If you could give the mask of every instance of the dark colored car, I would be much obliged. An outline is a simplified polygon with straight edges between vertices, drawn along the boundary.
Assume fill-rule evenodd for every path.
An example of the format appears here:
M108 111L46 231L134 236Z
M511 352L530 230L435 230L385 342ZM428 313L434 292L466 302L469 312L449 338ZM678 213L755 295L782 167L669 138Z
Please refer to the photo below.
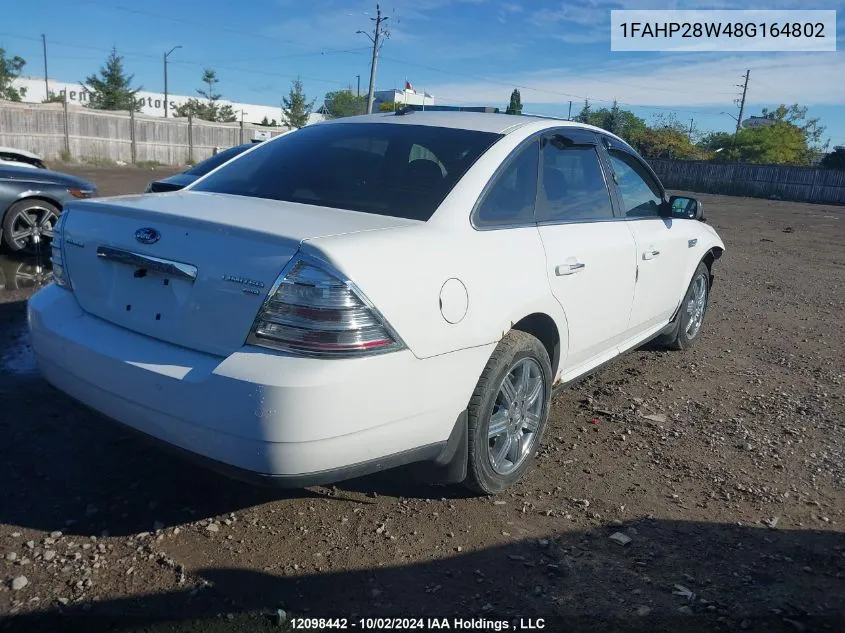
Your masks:
M0 165L0 240L10 251L17 252L35 247L42 241L53 237L53 228L65 204L73 199L88 198L96 196L96 187L92 183L70 175L43 169L38 169Z
M153 181L149 183L144 193L154 193L180 190L219 166L239 155L256 145L252 142L225 149L185 171L163 179Z

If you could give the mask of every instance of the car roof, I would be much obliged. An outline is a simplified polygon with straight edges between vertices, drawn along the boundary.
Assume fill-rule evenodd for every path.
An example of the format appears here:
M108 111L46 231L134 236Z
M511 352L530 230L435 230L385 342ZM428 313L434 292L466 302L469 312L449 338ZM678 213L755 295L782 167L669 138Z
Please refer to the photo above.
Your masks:
M333 119L313 124L317 125L355 123L379 123L421 125L480 131L505 135L532 123L544 123L547 128L568 127L597 131L619 140L617 136L597 127L564 119L550 117L526 115L512 115L496 113L457 111L419 111L415 110L399 116L392 112Z
M17 154L24 157L32 159L36 159L41 160L40 156L29 151L6 146L0 146L0 153Z

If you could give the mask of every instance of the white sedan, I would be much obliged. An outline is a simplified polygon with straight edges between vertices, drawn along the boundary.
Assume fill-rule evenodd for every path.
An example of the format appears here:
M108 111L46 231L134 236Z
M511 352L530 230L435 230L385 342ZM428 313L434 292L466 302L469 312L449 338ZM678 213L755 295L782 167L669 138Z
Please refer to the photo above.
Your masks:
M348 118L313 125L256 146L179 192L73 202L61 216L52 245L55 283L33 295L28 308L32 344L42 372L58 389L101 413L233 475L294 487L332 482L412 462L427 462L443 482L463 482L478 492L495 494L519 480L530 466L546 425L552 387L573 381L620 354L658 336L667 346L684 349L699 337L712 283L712 267L725 248L694 198L668 197L655 174L626 142L600 129L559 120L480 113L415 112Z

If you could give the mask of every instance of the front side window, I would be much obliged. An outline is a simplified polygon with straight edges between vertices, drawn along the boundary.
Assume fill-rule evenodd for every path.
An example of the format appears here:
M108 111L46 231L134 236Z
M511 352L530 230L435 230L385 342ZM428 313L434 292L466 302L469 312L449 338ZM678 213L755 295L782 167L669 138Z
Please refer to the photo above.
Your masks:
M576 222L584 222L608 219L613 217L611 200L595 146L591 145L572 145L553 136L544 143L542 165L542 202L538 216L539 221Z
M494 184L487 192L475 215L474 224L479 227L516 225L534 222L534 213L537 190L539 159L539 142L535 141L524 148L512 159L507 164L503 171L499 173Z
M467 130L408 124L370 123L333 123L308 126L262 145L198 183L192 190L262 198L365 212L387 216L427 221L471 165L499 138L498 134Z
M626 152L610 149L609 152L611 165L615 175L615 179L626 217L655 217L659 215L659 211L662 200L662 193L659 186L641 163L634 157Z

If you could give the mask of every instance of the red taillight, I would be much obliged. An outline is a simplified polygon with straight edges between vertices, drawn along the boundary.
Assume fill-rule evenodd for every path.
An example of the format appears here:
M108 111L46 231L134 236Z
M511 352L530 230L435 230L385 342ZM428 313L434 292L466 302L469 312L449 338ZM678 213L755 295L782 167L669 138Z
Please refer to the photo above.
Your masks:
M377 310L351 281L322 261L305 255L297 255L287 266L271 290L256 318L248 342L254 344L311 356L338 357L351 357L398 350L404 348L404 344Z

